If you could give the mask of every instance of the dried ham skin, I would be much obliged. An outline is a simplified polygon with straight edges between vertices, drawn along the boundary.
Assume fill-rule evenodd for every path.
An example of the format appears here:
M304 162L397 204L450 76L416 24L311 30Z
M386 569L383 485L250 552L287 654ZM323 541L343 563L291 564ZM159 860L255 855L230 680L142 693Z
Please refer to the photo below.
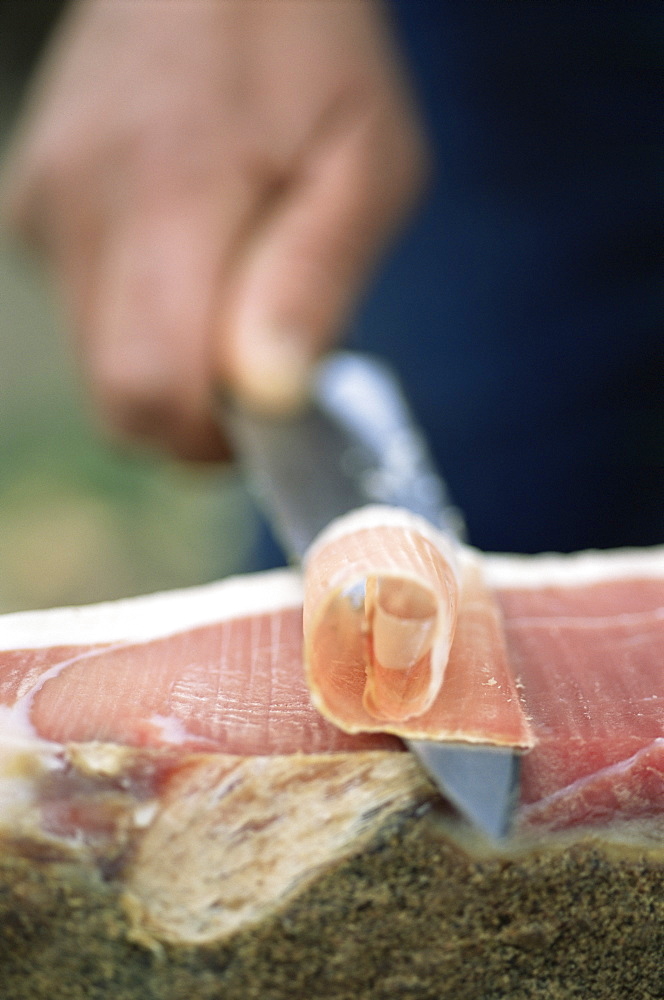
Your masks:
M484 582L480 556L409 512L373 506L353 513L334 522L315 542L306 560L304 587L304 633L307 679L314 701L321 713L347 732L390 732L405 738L477 742L528 749L535 743L508 662L499 607Z

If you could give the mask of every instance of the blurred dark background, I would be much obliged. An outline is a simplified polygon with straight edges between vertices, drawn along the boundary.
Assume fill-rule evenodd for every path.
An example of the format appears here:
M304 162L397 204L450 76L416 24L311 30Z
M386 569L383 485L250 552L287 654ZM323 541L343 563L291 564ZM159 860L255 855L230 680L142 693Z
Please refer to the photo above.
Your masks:
M563 2L457 3L396 0L394 7L436 150L437 170L429 201L414 227L387 264L358 323L357 341L382 347L398 364L459 506L465 511L471 540L482 549L526 552L651 544L664 541L664 305L662 277L664 166L663 123L664 3Z

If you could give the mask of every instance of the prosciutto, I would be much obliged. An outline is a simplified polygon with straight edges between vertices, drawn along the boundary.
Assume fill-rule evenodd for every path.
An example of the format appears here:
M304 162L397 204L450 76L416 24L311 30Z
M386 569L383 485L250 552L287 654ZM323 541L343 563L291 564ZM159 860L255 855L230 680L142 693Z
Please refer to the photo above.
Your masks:
M664 548L647 550L576 554L572 556L494 557L487 560L487 577L502 607L509 658L519 682L537 738L537 747L523 759L519 827L561 829L576 825L608 825L631 818L662 818L664 811Z
M185 764L191 754L219 754L248 757L403 751L401 740L384 732L347 734L316 711L303 675L302 580L289 570L229 580L199 588L88 607L6 615L0 619L0 742L5 762L17 752L37 748L49 758L51 771L63 765L63 748L85 745L132 748L133 769L139 752L166 754L169 772ZM509 672L518 695L518 718L527 718L533 746L525 754L516 829L553 829L661 817L664 807L664 549L635 552L533 557L482 557L483 574L501 610ZM473 739L487 738L492 714L480 698L464 703L464 690L450 688L451 709L470 720L479 718ZM505 704L503 681L491 672L480 676L480 687ZM457 641L473 646L474 628L467 634L457 629Z
M412 738L490 743L527 749L534 741L513 678L504 643L502 624L495 598L485 585L479 556L407 511L371 506L336 521L316 540L307 558L304 593L305 666L314 702L322 713L347 732L385 731Z
M398 746L397 741L385 735L351 737L322 718L311 703L302 668L302 589L296 573L282 571L236 578L203 587L94 606L11 615L0 618L0 703L2 734L63 744L99 741L137 747L178 747L181 752L202 751L247 755L329 752Z

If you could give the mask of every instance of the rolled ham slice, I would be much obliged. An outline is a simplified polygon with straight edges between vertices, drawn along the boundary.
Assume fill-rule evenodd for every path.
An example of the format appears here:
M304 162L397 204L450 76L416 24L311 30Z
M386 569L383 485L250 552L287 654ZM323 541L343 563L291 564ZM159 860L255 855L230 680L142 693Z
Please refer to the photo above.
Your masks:
M371 506L334 521L313 544L305 563L303 622L307 679L314 702L322 714L348 733L385 731L407 738L476 742L527 749L535 743L508 661L499 606L484 582L480 555L406 510Z

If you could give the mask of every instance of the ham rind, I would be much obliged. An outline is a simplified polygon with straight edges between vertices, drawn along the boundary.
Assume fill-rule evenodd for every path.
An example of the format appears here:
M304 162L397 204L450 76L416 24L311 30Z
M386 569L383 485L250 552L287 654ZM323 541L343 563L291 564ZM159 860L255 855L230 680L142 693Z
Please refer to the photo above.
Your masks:
M335 522L315 541L306 561L304 595L305 662L311 694L320 712L348 733L388 731L405 738L476 742L527 749L535 743L507 659L499 607L483 581L480 557L407 511L376 507L363 509Z

